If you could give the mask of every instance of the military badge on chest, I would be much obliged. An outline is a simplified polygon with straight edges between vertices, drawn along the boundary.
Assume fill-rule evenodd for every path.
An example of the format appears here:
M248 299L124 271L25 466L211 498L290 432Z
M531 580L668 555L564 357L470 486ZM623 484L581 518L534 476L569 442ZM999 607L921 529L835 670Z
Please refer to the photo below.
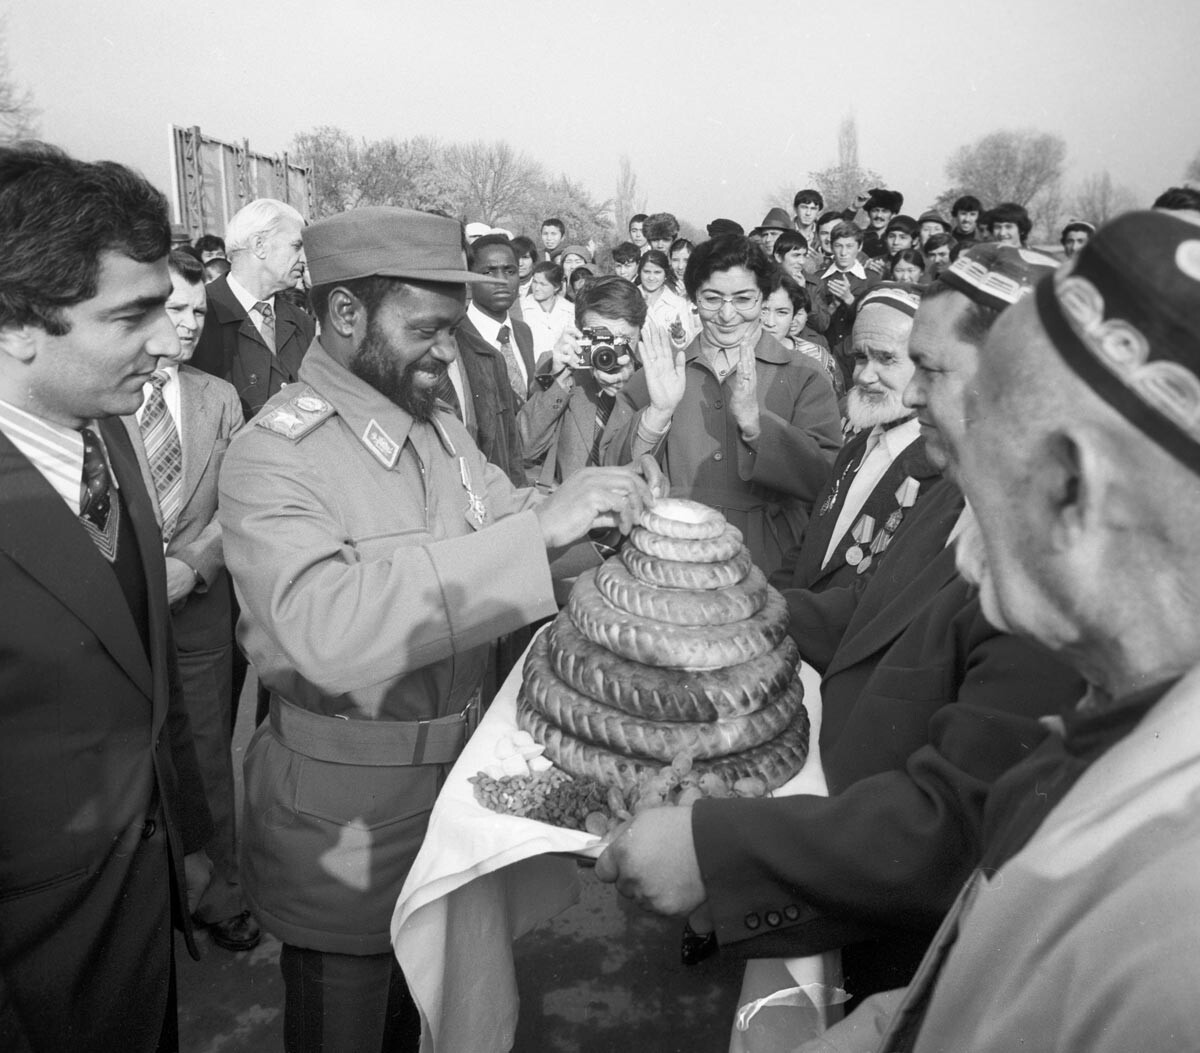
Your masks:
M480 529L486 525L488 520L488 510L482 496L473 489L471 476L469 467L464 457L459 457L459 464L462 483L468 499L468 504L464 515L468 523L475 529Z

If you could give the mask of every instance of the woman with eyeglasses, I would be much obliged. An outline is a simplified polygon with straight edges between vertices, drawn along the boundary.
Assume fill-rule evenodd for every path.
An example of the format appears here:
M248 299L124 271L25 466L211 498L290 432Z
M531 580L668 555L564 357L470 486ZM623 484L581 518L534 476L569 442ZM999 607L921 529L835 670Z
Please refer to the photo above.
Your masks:
M642 367L620 393L606 430L602 459L606 464L627 464L648 452L656 456L670 480L673 496L686 497L717 508L741 531L755 563L769 576L779 566L786 551L798 543L814 499L829 477L831 465L843 438L834 390L813 360L793 355L762 328L762 301L775 285L775 264L745 237L730 234L703 243L696 247L685 270L685 289L698 311L701 332L684 349L677 349L653 327L642 328Z

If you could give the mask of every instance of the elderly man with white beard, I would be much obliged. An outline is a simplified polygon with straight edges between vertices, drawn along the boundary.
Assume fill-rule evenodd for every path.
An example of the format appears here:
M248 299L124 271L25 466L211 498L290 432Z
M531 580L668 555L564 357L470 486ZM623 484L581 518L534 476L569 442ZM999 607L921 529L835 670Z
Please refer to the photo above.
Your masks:
M939 478L939 472L925 456L925 445L915 413L903 404L902 397L914 370L907 347L921 296L906 286L888 284L877 287L865 295L857 314L852 337L854 382L847 399L846 416L856 433L839 452L830 480L814 503L814 510L801 543L786 554L782 565L769 579L776 588L819 591L850 585L877 569L897 529L919 500Z
M978 581L987 619L1045 643L1084 675L1092 687L1035 752L1003 777L989 794L984 821L984 853L897 1011L875 1002L805 1049L996 1053L1013 1049L1151 1053L1200 1048L1200 913L1200 575L1200 218L1139 211L1117 218L994 328L965 406L966 425L953 444L953 457L979 527L964 534L963 569Z
M1036 646L996 630L984 618L972 589L955 571L953 550L944 545L963 504L952 483L944 480L900 530L883 568L866 586L831 658L823 660L821 754L830 797L700 800L695 806L642 811L597 861L596 874L647 908L669 915L708 911L719 946L749 957L793 957L841 947L846 989L857 998L907 981L979 854L983 802L989 786L1047 734L1038 718L1068 707L1084 690L1079 676ZM1056 261L1022 249L979 246L955 273L920 304L910 338L910 353L924 364L905 392L906 405L917 412L932 455L962 425L962 394L975 370L979 347L1000 311L1030 293L1037 278L1052 271ZM786 591L792 613L810 591ZM804 654L809 642L792 619L793 633ZM814 595L818 601L842 588Z

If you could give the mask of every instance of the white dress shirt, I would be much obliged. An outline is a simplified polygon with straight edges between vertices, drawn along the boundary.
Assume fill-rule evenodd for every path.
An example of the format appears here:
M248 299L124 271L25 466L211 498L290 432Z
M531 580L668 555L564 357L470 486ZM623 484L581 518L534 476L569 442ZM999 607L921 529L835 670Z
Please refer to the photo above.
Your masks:
M567 326L574 323L574 307L562 295L556 295L554 304L548 312L540 304L530 296L522 300L522 318L532 331L535 363L544 354L551 352Z
M507 326L510 334L510 346L518 368L527 388L530 381L521 352L516 343L512 322L507 312L503 320L497 321L484 313L472 302L467 310L467 316L485 341L498 350L500 350L498 335L501 326Z
M842 271L837 267L836 263L831 263L821 276L822 280L831 276L849 273L864 281L868 278L862 261L856 260L852 267L846 271Z
M920 423L915 417L886 431L883 425L876 425L870 433L861 463L848 489L822 563L823 568L828 564L843 537L858 518L866 501L896 458L920 436Z
M74 515L79 516L84 457L84 446L81 432L33 415L0 400L0 430L37 469L51 486L68 505ZM97 422L93 420L87 424L96 435L109 466L110 481L114 489L119 488Z
M227 282L230 290L248 315L263 339L268 348L272 347L273 339L268 339L263 330L264 326L262 315L255 307L260 302L265 302L271 305L273 313L277 314L274 294L260 301L247 291L230 273L227 277Z

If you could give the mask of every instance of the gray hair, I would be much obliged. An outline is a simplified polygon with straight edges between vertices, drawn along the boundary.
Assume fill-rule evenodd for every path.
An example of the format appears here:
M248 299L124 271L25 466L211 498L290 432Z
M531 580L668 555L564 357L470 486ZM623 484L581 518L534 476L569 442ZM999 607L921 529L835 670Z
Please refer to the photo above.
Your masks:
M231 259L236 252L250 250L253 239L259 235L271 235L288 219L304 225L303 216L293 207L277 199L261 198L248 203L230 219L225 231L226 251Z

